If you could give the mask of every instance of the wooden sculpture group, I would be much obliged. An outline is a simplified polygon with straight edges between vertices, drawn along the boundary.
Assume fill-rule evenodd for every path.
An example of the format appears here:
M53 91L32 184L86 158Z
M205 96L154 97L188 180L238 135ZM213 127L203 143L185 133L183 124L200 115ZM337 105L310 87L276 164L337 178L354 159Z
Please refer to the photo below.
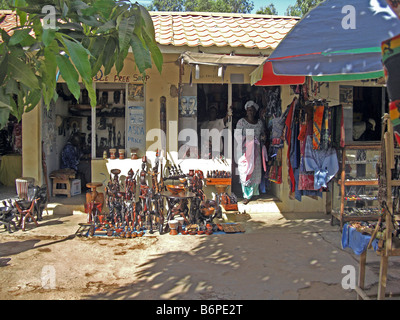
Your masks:
M217 230L217 226L213 223L213 219L222 213L219 204L219 195L216 200L207 200L203 190L203 179L205 179L201 170L189 170L189 174L184 174L179 166L166 167L167 176L163 177L163 165L159 171L159 153L157 152L153 168L149 168L146 156L142 158L141 170L134 171L130 168L123 184L121 180L121 169L112 169L109 181L106 186L104 195L96 191L97 183L89 184L93 191L88 193L86 199L86 210L88 217L89 235L104 235L131 238L143 235L145 231L151 234L157 231L161 234L168 232L175 234L196 226L196 231L203 231L211 234L213 230ZM165 185L166 180L178 182L174 184ZM102 207L104 202L108 210L103 213Z

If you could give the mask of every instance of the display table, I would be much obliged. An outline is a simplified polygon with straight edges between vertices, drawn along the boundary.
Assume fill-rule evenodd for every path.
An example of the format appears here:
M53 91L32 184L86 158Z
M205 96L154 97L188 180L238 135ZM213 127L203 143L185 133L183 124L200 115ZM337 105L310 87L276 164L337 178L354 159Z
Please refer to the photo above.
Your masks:
M3 155L1 159L0 170L0 183L6 186L15 186L15 183L16 179L22 176L22 155L16 154L11 154L7 155Z
M371 235L366 234L362 234L362 233L356 230L356 228L352 227L347 223L343 226L342 235L342 248L351 248L356 255L360 255L366 251L369 243L371 239ZM378 249L378 240L374 239L371 244L376 252Z

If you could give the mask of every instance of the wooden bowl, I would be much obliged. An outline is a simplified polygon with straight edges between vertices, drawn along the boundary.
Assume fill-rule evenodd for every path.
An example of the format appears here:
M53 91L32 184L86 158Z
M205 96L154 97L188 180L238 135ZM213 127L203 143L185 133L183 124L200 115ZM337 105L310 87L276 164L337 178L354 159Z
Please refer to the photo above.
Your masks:
M185 189L183 185L167 185L166 187L168 191L172 193L173 195L177 195L182 192L184 192Z
M111 169L110 173L111 171L111 173L116 175L121 173L121 170L119 169Z

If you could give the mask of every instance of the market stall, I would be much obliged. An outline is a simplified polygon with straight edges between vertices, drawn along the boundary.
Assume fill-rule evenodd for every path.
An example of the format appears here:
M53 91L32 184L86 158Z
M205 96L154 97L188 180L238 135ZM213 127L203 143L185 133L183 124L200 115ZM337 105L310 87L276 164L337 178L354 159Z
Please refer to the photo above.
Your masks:
M394 141L394 136L393 127L390 120L389 115L386 114L383 120L385 131L382 141L382 156L378 172L379 182L379 201L381 209L378 219L374 223L366 222L350 222L346 224L342 236L342 243L343 247L350 247L356 254L360 256L359 275L359 280L356 289L359 298L367 299L371 298L365 293L365 272L368 249L372 249L381 257L377 300L385 299L386 287L387 287L388 261L390 256L400 256L400 250L399 199L398 195L400 183L399 177L400 169L398 165L400 153L399 145ZM349 237L349 232L354 234ZM391 293L392 296L399 293Z

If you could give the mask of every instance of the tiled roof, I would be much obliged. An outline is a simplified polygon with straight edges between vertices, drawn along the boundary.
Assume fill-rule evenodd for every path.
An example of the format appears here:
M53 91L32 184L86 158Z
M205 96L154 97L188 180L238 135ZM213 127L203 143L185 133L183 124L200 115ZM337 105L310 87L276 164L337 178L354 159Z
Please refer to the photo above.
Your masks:
M1 29L6 30L4 31L9 32L12 28L16 26L16 15L10 10L0 10L0 18L3 18L5 15L5 17L4 21L0 24ZM1 36L0 38L1 40Z
M181 46L185 46L194 47L198 46L207 47L213 46L222 47L226 46L265 49L275 49L279 43L284 37L299 20L297 17L286 17L265 15L243 14L219 13L183 12L158 12L154 11L149 13L151 14L155 29L155 37L157 42L162 45Z
M171 46L208 47L214 46L221 47L238 47L262 49L275 49L279 43L284 37L299 20L297 17L286 17L265 15L243 14L219 13L183 12L150 12L154 24L156 41L161 45ZM1 28L8 31L16 24L15 15L10 11L0 11L0 17L7 13L6 19L0 24Z

